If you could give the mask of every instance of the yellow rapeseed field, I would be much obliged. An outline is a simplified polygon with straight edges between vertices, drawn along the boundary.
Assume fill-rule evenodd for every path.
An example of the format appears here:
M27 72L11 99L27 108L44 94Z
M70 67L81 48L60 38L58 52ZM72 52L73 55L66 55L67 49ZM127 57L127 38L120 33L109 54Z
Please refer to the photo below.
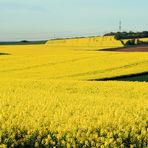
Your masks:
M83 42L77 46L75 42L71 38L70 46L60 46L58 41L55 46L50 46L50 41L45 45L0 46L0 60L0 147L86 147L99 147L103 148L108 147L147 147L148 145L148 90L148 82L135 82L109 81L105 82L101 81L89 81L87 80L112 77L130 74L146 72L148 68L148 53L139 53L141 52L127 53L98 51L100 46L91 47L91 45L83 44L87 47L82 46Z
M88 49L86 50L91 50L98 49L96 50L107 48L112 48L123 47L123 43L122 45L121 41L115 39L114 36L103 36L105 37L98 36L100 37L96 37L80 38L69 39L57 40L51 40L47 42L47 45L50 46L55 47L55 46L70 47L76 49L78 49L75 47L81 47L81 50L86 49L84 50Z

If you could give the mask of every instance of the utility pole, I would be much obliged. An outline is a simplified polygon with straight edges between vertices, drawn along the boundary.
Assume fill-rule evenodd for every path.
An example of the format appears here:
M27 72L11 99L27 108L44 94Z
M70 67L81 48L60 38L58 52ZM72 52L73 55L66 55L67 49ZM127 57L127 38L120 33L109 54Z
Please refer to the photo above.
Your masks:
M122 30L122 22L120 18L119 25L119 32L123 31Z

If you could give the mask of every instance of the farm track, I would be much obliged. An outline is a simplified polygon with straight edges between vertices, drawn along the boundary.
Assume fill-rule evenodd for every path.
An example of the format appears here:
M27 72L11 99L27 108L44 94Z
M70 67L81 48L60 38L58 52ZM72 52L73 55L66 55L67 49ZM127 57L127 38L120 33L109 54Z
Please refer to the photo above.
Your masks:
M90 57L78 58L70 60L63 61L59 62L49 63L38 65L30 66L22 68L17 68L19 69L15 68L17 69L12 69L1 71L0 72L10 72L19 71L32 69L44 67L53 66L55 65L67 63L80 61L86 59L88 59L96 57L97 56L92 56Z

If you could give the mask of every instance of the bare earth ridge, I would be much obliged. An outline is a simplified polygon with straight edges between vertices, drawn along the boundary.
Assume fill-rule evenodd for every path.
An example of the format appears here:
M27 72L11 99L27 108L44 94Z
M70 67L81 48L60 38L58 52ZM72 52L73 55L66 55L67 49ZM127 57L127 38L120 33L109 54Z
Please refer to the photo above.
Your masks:
M122 52L148 52L148 46L133 46L131 47L118 48L110 49L104 49L101 51L109 51Z

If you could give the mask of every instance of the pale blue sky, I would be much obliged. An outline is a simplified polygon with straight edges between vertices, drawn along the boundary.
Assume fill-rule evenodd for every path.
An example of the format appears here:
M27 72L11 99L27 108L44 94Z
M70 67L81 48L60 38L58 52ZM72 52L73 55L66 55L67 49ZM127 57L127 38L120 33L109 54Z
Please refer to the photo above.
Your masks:
M32 40L37 39L46 39L56 37L79 36L85 36L101 34L106 32L113 31L118 31L118 24L121 17L122 22L123 30L131 30L135 31L148 30L148 20L147 16L148 12L148 0L0 0L0 40L15 40L28 39Z

